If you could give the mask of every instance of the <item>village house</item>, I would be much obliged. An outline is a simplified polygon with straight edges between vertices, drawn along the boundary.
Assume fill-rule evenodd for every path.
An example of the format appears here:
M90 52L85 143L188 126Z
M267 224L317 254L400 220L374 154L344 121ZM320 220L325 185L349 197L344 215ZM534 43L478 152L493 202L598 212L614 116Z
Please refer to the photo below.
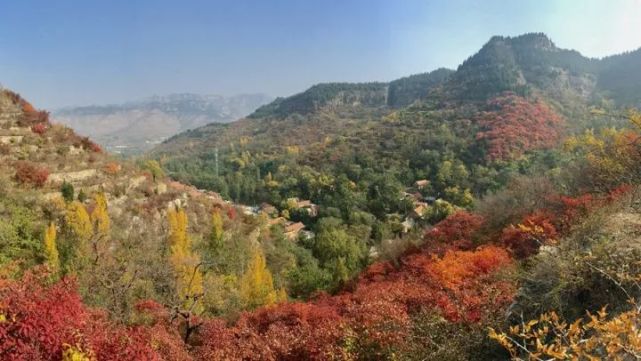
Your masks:
M301 232L305 227L305 225L301 222L291 222L287 224L286 223L284 230L284 234L289 240L294 241L298 239L299 235Z
M424 215L428 209L428 207L427 203L420 202L416 202L414 205L414 209L410 213L410 217L414 218L415 219L422 219Z
M301 209L305 210L310 217L316 217L318 214L318 206L310 201L311 200L300 200L297 198L291 198L287 200L289 204L293 204L293 208L297 209Z
M421 180L417 180L414 184L415 187L420 190L425 188L430 184L429 180L423 179Z
M274 206L270 204L266 203L262 203L260 206L260 211L264 212L266 214L271 217L276 217L278 214L279 213L277 208Z
M272 226L278 224L285 224L287 223L287 219L283 217L275 217L277 218L270 219L268 222L269 225Z

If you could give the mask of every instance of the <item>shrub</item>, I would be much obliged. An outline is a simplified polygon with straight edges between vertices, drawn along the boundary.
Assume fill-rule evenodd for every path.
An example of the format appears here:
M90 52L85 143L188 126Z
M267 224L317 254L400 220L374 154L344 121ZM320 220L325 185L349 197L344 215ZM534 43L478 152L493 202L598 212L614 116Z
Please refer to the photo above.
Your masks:
M43 135L48 129L48 127L46 123L36 123L38 124L34 124L31 128L32 132L37 133L35 134Z
M110 175L114 175L118 174L121 170L122 169L121 165L115 162L110 162L106 164L103 169L104 172Z
M534 254L538 251L539 247L555 242L558 234L556 229L551 220L550 216L542 212L537 212L528 216L518 225L511 225L504 229L501 236L501 242L507 247L511 249L517 258L525 258Z
M20 184L27 184L32 185L36 187L41 187L45 184L47 180L49 175L49 171L45 168L39 167L29 162L25 161L20 161L16 163L15 168L16 171L15 178Z
M65 181L61 186L61 190L62 196L67 203L72 202L74 199L74 189L73 185Z

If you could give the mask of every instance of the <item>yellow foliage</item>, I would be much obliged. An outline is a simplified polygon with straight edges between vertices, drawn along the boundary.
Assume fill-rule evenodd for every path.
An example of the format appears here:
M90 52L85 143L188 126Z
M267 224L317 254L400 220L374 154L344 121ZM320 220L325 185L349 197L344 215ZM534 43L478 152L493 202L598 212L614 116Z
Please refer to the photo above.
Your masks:
M513 360L524 360L523 356L529 360L601 360L605 357L610 360L619 360L636 359L635 356L641 354L641 338L638 331L641 324L641 314L635 306L632 310L610 318L604 308L595 315L590 314L584 319L579 319L570 324L560 319L556 313L552 312L542 314L539 318L513 326L505 333L490 329L489 337L495 340L509 351Z
M66 224L69 226L73 233L78 239L83 240L88 240L92 236L93 230L92 224L88 212L83 204L77 201L72 201L67 207L67 211L65 217Z
M91 356L91 353L86 353L82 351L80 347L67 345L63 353L62 361L93 361L95 358Z
M91 215L91 219L93 226L94 224L95 233L100 235L104 237L108 236L110 231L110 221L107 210L107 203L105 195L102 192L95 195L95 201L96 205Z
M195 297L200 296L203 292L203 284L202 275L199 269L200 261L199 256L192 251L192 243L190 238L187 233L187 217L183 209L176 210L172 208L168 212L170 252L170 261L174 269L176 277L176 291L181 300L184 300L184 307L190 307L191 303L196 301Z
M262 306L271 305L279 301L279 295L274 289L272 276L270 272L267 268L265 258L260 249L254 247L248 267L240 280L240 296L243 306L247 309L253 309Z
M283 287L281 287L278 291L277 293L276 300L277 303L285 302L288 300L288 296L285 288Z
M286 146L286 148L287 154L292 155L296 155L300 153L300 149L299 147L294 145L295 146Z
M213 212L212 217L212 232L210 240L210 245L213 250L218 250L222 245L224 228L223 230L223 221L219 210L218 209Z
M44 244L46 261L49 266L53 272L57 272L60 267L59 254L57 249L56 240L57 233L55 223L50 223L45 232L44 239Z

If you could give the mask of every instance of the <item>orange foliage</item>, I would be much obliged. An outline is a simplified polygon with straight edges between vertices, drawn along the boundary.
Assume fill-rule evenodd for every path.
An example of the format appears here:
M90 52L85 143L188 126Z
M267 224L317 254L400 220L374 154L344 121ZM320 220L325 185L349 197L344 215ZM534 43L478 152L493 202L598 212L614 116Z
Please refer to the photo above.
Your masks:
M106 164L103 169L104 172L110 175L115 175L119 173L121 171L122 167L121 165L115 162L110 162Z

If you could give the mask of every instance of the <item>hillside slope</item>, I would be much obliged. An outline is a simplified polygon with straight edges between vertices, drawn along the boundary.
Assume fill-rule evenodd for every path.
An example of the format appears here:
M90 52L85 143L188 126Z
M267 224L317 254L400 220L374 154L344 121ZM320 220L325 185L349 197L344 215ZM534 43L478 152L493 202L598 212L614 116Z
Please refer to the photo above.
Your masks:
M553 150L565 167L535 176L511 178L504 188L478 202L475 211L457 210L420 234L418 243L402 243L407 237L380 244L389 252L356 276L365 263L360 248L374 225L368 216L354 211L345 223L330 214L305 212L311 217L319 216L314 237L287 238L276 217L265 207L260 215L223 201L215 195L164 179L157 164L146 162L144 170L134 164L114 162L97 145L66 128L49 124L46 116L14 93L0 92L0 151L2 172L0 196L0 352L10 360L94 359L99 360L418 360L509 360L537 355L627 359L641 351L637 341L640 292L638 288L641 211L638 187L640 154L637 143L641 114L629 113L633 127L590 132L566 138L564 150ZM325 283L335 283L334 294L316 293ZM505 96L509 104L526 107L521 97ZM384 182L373 187L373 193L384 194L395 189L382 188ZM324 189L345 198L345 189Z
M418 205L393 200L400 189L416 195L415 181L427 181L430 185L419 190L423 201L441 200L456 207L468 207L472 200L500 187L514 174L528 174L555 167L556 160L548 154L565 135L577 133L589 128L617 124L616 120L593 117L594 111L611 112L639 101L622 95L611 89L627 86L614 76L609 84L603 79L606 72L632 73L638 54L630 53L602 60L585 58L576 51L560 49L544 34L527 34L519 37L494 37L455 71L442 69L385 83L348 84L344 83L318 84L303 92L261 107L248 118L224 125L209 125L174 136L152 150L149 157L160 160L165 170L174 177L202 188L214 190L235 201L257 205L266 201L285 211L288 198L310 199L326 211L347 220L355 209L374 216L384 229L400 229L388 219L391 214L403 221ZM327 189L344 191L341 197L333 197Z

